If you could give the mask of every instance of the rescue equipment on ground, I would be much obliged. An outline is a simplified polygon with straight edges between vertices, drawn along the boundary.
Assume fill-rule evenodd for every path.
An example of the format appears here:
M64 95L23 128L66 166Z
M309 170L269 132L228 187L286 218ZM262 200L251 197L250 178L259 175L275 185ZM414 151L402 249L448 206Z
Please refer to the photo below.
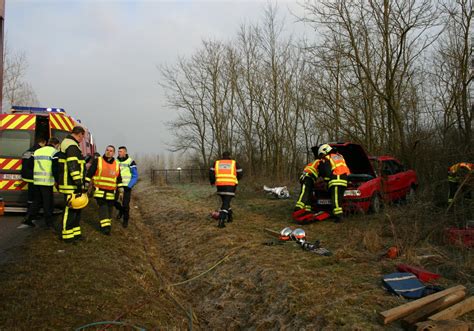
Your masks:
M292 213L292 217L295 222L299 224L305 224L317 221L322 221L327 219L331 216L328 212L324 211L315 212L309 211L305 209L300 209Z
M290 197L290 194L288 189L286 186L280 187L275 187L271 188L264 185L263 190L264 188L264 191L280 199L285 199Z
M280 233L279 240L286 241L292 240L291 235L293 231L293 229L291 227L287 227L283 229L282 229Z
M401 272L409 272L414 274L420 280L424 282L430 282L437 279L441 277L441 275L434 273L428 271L422 268L418 267L411 266L406 264L398 264L397 266L397 270Z
M399 256L400 253L398 247L394 246L390 246L392 247L389 247L386 253L386 257L391 258L389 259L394 259Z
M215 210L216 211L212 211L210 214L210 217L216 220L218 220L220 215L219 211Z
M421 282L414 274L410 273L391 273L393 274L384 275L382 281L383 286L390 292L410 299L416 299L421 298L424 294L425 290L425 286Z
M305 240L306 236L306 234L304 230L300 228L296 228L298 229L293 230L290 236L292 239L296 241Z

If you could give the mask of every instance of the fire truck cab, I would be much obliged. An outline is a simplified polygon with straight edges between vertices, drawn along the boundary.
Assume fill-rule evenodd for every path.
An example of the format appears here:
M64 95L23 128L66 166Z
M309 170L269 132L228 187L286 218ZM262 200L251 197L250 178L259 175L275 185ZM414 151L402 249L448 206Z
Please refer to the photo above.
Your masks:
M80 145L84 156L92 158L96 150L92 135L86 127L79 121L70 116L61 108L45 108L17 106L12 106L11 113L0 114L0 196L4 198L6 212L19 212L26 211L27 199L27 187L28 183L22 180L21 175L21 171L22 157L23 153L33 146L35 142L40 136L47 140L51 137L56 137L61 141L71 132L73 127L79 125L83 127L86 131L84 139ZM55 207L62 208L64 204L63 196L55 190Z

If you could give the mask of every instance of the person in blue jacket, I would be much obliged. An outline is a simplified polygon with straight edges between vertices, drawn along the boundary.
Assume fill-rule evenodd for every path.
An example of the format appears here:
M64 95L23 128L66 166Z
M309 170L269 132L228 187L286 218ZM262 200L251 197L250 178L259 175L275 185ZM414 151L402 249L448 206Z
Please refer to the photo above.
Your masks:
M124 146L120 146L118 150L118 157L117 159L120 169L124 191L123 190L123 195L117 192L117 198L115 204L115 206L119 212L117 216L117 220L123 218L122 225L125 229L128 225L130 214L130 209L129 204L130 204L132 188L134 187L137 182L138 178L138 172L136 163L127 153L127 148Z

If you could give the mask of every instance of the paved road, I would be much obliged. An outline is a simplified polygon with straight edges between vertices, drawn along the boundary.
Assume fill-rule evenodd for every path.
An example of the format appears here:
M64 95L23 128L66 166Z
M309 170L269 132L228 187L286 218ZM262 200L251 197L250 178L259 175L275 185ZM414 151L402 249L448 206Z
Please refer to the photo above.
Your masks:
M11 257L14 252L15 248L17 248L23 244L28 236L37 230L37 228L17 228L20 226L24 216L23 214L6 214L0 217L0 263L4 263Z

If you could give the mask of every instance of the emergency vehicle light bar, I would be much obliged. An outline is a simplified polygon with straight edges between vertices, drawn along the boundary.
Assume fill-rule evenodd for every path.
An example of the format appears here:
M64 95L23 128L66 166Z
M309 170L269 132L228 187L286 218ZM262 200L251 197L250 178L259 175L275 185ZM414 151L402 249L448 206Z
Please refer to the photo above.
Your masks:
M48 112L61 113L65 113L65 110L62 108L44 108L38 107L20 106L12 106L11 108L12 112L21 112L40 113Z

